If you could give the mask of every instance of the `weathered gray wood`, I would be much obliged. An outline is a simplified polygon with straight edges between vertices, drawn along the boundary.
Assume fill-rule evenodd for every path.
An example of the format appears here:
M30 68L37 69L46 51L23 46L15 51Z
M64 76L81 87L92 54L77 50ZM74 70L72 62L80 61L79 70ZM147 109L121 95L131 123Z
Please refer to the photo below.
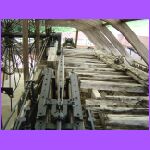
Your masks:
M53 47L48 48L47 52L48 54L47 65L52 68L54 69L54 67L55 69L58 61L57 58L57 46Z
M89 31L88 30L84 30L85 35L86 35L91 42L95 45L97 49L100 49L105 48L105 45L96 38L93 34L89 33Z
M140 129L138 128L144 129L148 129L149 123L149 118L148 116L134 115L117 115L111 114L113 115L108 115L109 120L107 121L106 125L109 126L110 126L123 129L125 128L129 128L132 129L130 128L137 129L135 128Z
M99 92L97 91L99 90L96 90L92 89L91 96L91 98L97 99L101 97Z
M74 62L67 62L69 63L65 62L65 65L68 66L79 66L77 67L82 66L96 67L105 68L109 66L105 64L98 64L92 63L88 63Z
M84 62L95 63L99 63L102 64L100 63L104 64L105 63L101 62L97 59L93 59L79 58L72 57L66 58L65 56L65 62L70 62L68 61L77 62Z
M113 54L116 56L120 56L121 55L119 51L114 47L110 40L107 40L109 39L105 37L103 33L102 35L102 32L98 31L100 30L94 29L90 31L95 35L99 36L101 41L102 41L106 44L108 48L111 52Z
M92 77L99 78L99 80L102 79L100 80L106 79L104 80L111 79L109 80L114 79L129 79L127 80L132 79L130 76L122 75L110 75L104 74L102 75L98 73L96 73L92 72L94 73L90 72L91 73L85 72L86 73L82 72L74 71L77 75L78 74L79 77Z
M94 89L108 91L121 91L126 92L141 93L147 93L147 89L145 89L145 87L140 84L130 83L117 83L113 82L101 81L83 80L80 80L80 88L83 89L81 88L88 89Z
M88 59L89 60L94 60L99 62L97 58L94 56L85 56L87 55L83 56L78 56L80 55L76 56L66 56L65 54L65 60L73 58L75 59L79 59L80 61L80 59L84 60Z
M99 99L100 98L95 99L91 98L92 99L86 99L86 105L93 105L97 106L96 105L100 106L100 109L118 109L119 106L121 110L124 109L129 108L130 106L130 110L132 108L136 108L137 106L136 104L140 101L136 100L132 101L127 100L129 101L125 100L118 100L112 99L114 100L108 100L104 98L102 99L103 98ZM141 106L142 109L144 107L145 110L147 108L148 110L148 101L144 102L146 106ZM140 107L139 105L138 107Z
M90 71L88 72L93 71L91 72L96 71L97 72L98 71L102 71L100 72L105 71L112 72L123 73L121 72L115 71L115 69L111 68L88 68L87 66L87 68L80 66L82 67L78 67L66 66L65 69L73 69L79 72L86 72Z
M68 56L74 57L87 56L94 56L93 51L88 49L81 50L81 49L77 51L76 49L71 51L69 49L69 51L65 49L64 51L64 55L70 57ZM76 51L75 52L75 50L76 50Z
M147 108L135 108L137 109L131 108L119 107L113 108L115 107L110 107L102 108L98 105L87 105L86 108L89 109L93 110L100 111L106 114L115 114L122 115L120 114L127 115L141 115L148 116L149 114L149 109Z
M80 77L79 75L78 79L81 80L89 80L102 81L110 81L115 82L128 83L138 83L134 80L128 79L117 79L113 78L115 79L111 78L113 79L107 78L109 79L105 78L101 78L92 76L94 77Z
M83 66L77 67L66 66L65 68L66 72L71 72L73 69L74 72L83 73L93 73L94 72L99 74L102 75L106 74L107 75L124 75L124 72L118 71L113 70L115 69L109 68L93 68L83 67L85 68L81 67Z
M29 69L28 54L28 20L26 19L24 20L23 21L23 58L24 72L24 84L25 86L26 82L29 78Z
M88 29L89 35L94 35L94 37L97 37L97 45L99 43L103 43L105 45L106 49L107 51L107 49L112 53L115 55L119 56L120 54L118 50L114 48L111 42L112 41L107 40L109 39L105 37L104 34L101 33L99 29L99 28L94 27L90 24L85 21L81 21L79 20L77 21L85 25L86 27L88 23ZM84 31L83 31L84 33L86 32Z
M39 55L39 51L40 45L39 46L40 42L39 44L40 38L40 20L37 20L36 18L35 23L35 35L36 33L35 41L36 55L38 56Z
M137 109L129 108L123 108L119 107L115 108L111 107L107 107L109 108L101 109L99 109L104 111L102 112L109 114L107 113L114 114L126 114L141 115L147 115L148 117L149 113L149 109L147 108L135 108Z
M146 86L148 86L149 82L148 84L148 75L145 75L145 73L141 73L139 69L139 71L134 69L127 69L126 72L126 74L132 77L133 79Z
M124 47L116 38L109 29L105 26L100 26L101 33L102 31L112 43L117 50L119 50L119 52L123 55L121 56L125 56L126 60L130 63L128 64L133 64L133 59L127 52Z
M111 25L122 33L130 44L136 49L138 53L144 60L148 65L148 50L144 45L138 38L137 36L130 28L126 23L113 20L104 20L107 22L111 24Z
M81 56L79 54L78 56L74 56L73 58L82 59L88 59L93 60L97 60L97 59L94 54L92 55L88 56L90 55L86 56L88 55ZM72 57L65 55L65 59L71 59ZM100 62L100 61L99 60L99 62Z
M96 56L101 60L116 70L121 71L127 74L133 78L133 79L146 86L148 85L148 73L145 72L131 66L123 64L122 65L118 65L114 64L114 59L116 59L112 56L96 52Z
M140 100L145 101L149 102L147 101L149 101L149 97L147 96L128 96L122 95L120 96L116 95L118 96L114 95L106 95L104 98L107 100L114 100L119 101L117 100L123 101L121 100L126 101L132 101L130 102L134 101L138 102L136 101L142 101Z

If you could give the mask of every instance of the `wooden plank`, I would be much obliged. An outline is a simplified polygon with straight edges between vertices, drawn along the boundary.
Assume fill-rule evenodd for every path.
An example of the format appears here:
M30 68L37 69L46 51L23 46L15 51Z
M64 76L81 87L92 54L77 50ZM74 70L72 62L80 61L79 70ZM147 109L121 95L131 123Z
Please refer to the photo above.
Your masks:
M90 52L86 51L83 53L84 52L79 53L75 53L73 52L69 54L70 53L66 54L64 50L64 56L71 57L78 57L91 56L95 56L93 52Z
M93 67L97 68L97 67L101 68L105 68L109 66L105 64L98 64L92 63L88 63L74 62L65 62L65 66L86 66Z
M104 98L107 100L113 100L120 101L118 100L123 101L121 100L126 101L147 101L148 102L149 101L149 97L147 96L127 96L123 95L119 96L112 95L114 96L110 95L106 95Z
M124 108L122 109L131 107L133 108L137 108L134 106L138 106L136 104L140 101L136 100L132 101L127 100L129 101L125 100L108 100L104 98L103 99L101 98L102 99L97 98L97 99L92 98L90 99L86 99L85 102L86 100L86 105L93 105L97 106L95 105L100 105L101 109L107 109L112 107L114 109L118 109L116 108L121 107ZM147 100L144 105L147 105L147 106L142 106L140 107L145 107L145 109L147 108L148 110L148 102Z
M77 75L78 73L78 77L95 77L103 80L104 79L111 79L109 80L114 79L129 79L127 80L132 79L130 76L122 75L112 75L104 74L102 75L98 73L92 72L94 73L90 72L92 73L85 72L87 73L82 72L82 73L75 71L74 71Z
M83 56L85 55L80 55L74 56L74 58L78 58L89 59L94 60L92 59L97 59L97 58L94 54L94 53L91 55L87 55ZM72 57L65 55L65 58L72 58Z
M87 68L80 66L82 67L75 67L69 66L65 66L65 69L73 69L79 72L84 72L93 71L91 72L96 71L109 71L114 72L123 73L119 71L115 71L115 69L111 68L88 68L87 66Z
M48 54L47 65L52 68L54 68L52 69L56 68L57 62L57 47L55 43L55 47L52 47L48 48Z
M100 60L93 59L89 59L83 58L85 59L80 58L76 58L72 57L66 58L65 56L65 62L70 62L68 61L75 62L81 62L94 63L103 64L105 63L98 61Z
M148 129L149 127L149 118L148 116L134 115L119 115L111 114L109 115L108 116L109 120L107 121L106 125L109 126L121 128L125 128L129 129L127 128L137 129L139 128L144 129Z
M110 81L115 82L119 82L123 83L121 82L126 83L138 83L134 80L128 79L111 79L107 78L109 79L105 78L93 77L80 77L79 75L78 79L81 80L88 80L101 81Z
M83 67L85 68L81 67L76 67L66 66L65 68L66 72L71 72L72 70L76 72L83 73L81 72L87 73L85 72L89 73L93 73L94 72L102 75L106 74L104 75L124 75L124 72L118 71L113 70L115 69L109 68L93 68Z
M101 81L83 80L80 80L80 88L83 89L81 88L86 89L94 89L106 91L119 91L126 92L141 93L146 93L148 92L146 88L143 86L139 84L131 83L117 83L113 82Z
M110 107L102 108L98 105L87 105L86 108L91 110L100 111L106 114L116 114L120 115L122 114L126 115L124 114L131 115L141 115L148 116L149 114L149 109L147 108L135 108L137 109L131 108L119 107L113 108L115 107Z
M101 109L104 113L111 114L126 114L141 115L147 115L148 117L149 113L149 109L147 108L134 108L136 109L132 108L126 108L118 107L116 108L110 107L103 109L100 108L100 111Z

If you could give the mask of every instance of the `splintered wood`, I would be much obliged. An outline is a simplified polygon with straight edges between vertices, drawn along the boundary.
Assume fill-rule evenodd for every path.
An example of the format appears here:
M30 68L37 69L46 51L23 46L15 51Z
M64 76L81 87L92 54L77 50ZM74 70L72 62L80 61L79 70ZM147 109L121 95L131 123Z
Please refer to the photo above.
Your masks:
M69 76L69 72L75 72L78 76L80 88L80 93L82 104L85 104L85 106L91 113L94 119L95 115L94 123L96 124L95 129L148 129L148 113L149 115L148 108L148 87L146 81L148 76L144 73L142 77L142 72L136 70L136 69L128 67L128 71L126 68L119 65L118 66L113 64L113 60L114 56L106 56L102 59L96 55L93 50L89 49L64 49L65 74ZM96 118L99 118L99 122ZM133 73L130 72L133 70Z

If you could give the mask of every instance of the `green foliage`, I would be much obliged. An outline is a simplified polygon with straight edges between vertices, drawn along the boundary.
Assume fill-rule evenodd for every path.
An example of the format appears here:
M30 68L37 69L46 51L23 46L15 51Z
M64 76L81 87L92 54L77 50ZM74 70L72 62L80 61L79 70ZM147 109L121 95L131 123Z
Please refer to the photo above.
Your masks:
M75 28L67 27L52 27L52 31L57 32L73 32L77 30Z

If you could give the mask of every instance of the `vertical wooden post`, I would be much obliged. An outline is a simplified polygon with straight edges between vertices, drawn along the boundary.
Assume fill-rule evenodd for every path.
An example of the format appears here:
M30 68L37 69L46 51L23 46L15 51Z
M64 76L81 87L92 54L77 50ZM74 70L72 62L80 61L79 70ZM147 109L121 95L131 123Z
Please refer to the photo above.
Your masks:
M29 73L28 58L28 20L26 19L27 20L23 20L23 59L24 73L24 86L26 81L27 80L29 79Z
M48 20L45 20L45 32L47 36L48 33L48 29L49 25L48 24ZM45 60L47 55L47 51L48 50L44 51L42 56L42 60Z
M35 41L36 55L36 59L39 54L39 48L40 34L40 21L39 20L35 20L35 36L36 34Z
M47 34L48 24L48 20L45 20L45 31Z
M76 30L75 41L75 47L77 47L78 34L78 30Z

